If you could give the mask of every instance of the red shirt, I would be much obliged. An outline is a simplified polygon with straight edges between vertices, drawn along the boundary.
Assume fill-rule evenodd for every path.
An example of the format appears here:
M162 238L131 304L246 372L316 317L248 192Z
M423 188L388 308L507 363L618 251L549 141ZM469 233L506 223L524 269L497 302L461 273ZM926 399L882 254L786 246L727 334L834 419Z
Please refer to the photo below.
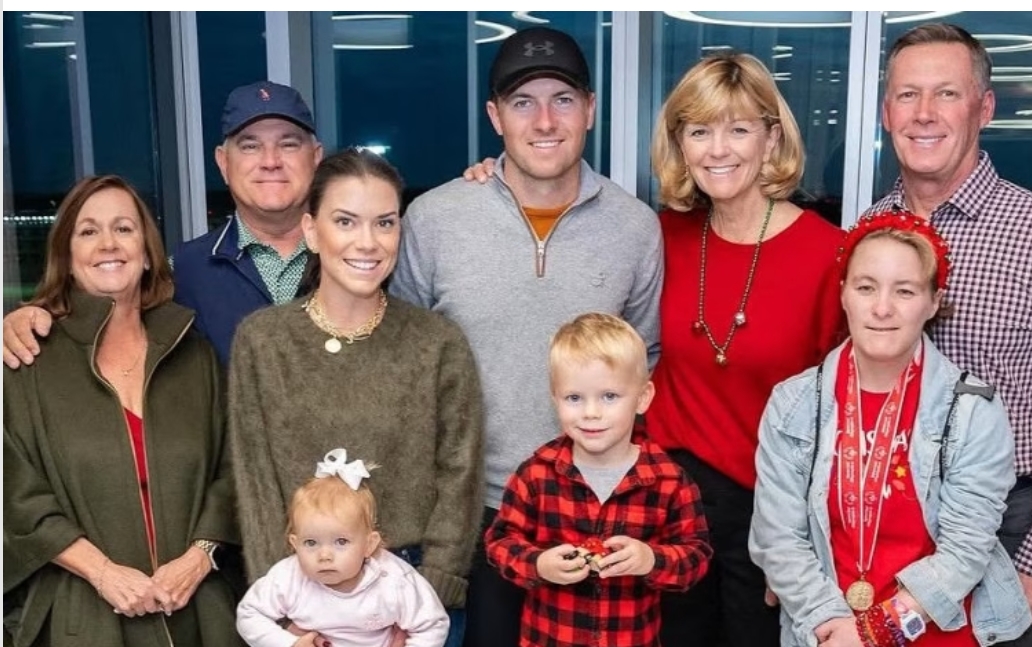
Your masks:
M123 408L127 423L133 452L140 491L141 504L145 521L148 544L152 561L156 563L156 551L155 534L148 477L143 420L129 409Z
M729 362L724 368L715 364L716 353L706 338L691 329L698 316L702 226L706 218L705 209L686 213L665 210L660 215L665 251L665 274L661 302L661 355L653 376L657 393L646 416L649 435L665 449L686 449L743 486L752 489L756 478L754 459L761 416L774 385L818 363L844 336L844 319L840 303L836 255L844 232L811 211L804 211L794 223L761 245L753 286L745 306L746 324L737 330L727 352ZM710 231L707 240L705 320L718 344L723 344L743 293L756 244L736 244L725 241Z
M543 446L510 477L497 518L484 535L488 559L504 577L528 590L522 614L520 647L659 647L660 590L685 590L704 576L712 553L698 489L691 480L654 442L641 440L639 457L606 501L601 504L573 463L571 440L563 436ZM647 543L655 553L655 565L650 575L601 579L594 574L574 585L561 586L539 578L536 568L537 559L544 550L565 543L581 546L592 537L604 539L616 535L626 535Z
M898 588L895 578L896 573L912 563L935 552L936 545L928 533L910 470L909 451L910 429L897 434L892 456L890 472L884 495L881 521L870 571L865 578L875 587L875 601L879 602L891 598ZM837 494L838 490L837 450L832 467L829 500L829 514L831 526L831 543L839 586L843 592L859 578L857 537L845 529ZM974 647L978 645L970 624L955 632L943 632L934 623L928 622L927 633L912 643L919 647ZM872 427L888 394L861 391L862 420L869 421L868 427ZM970 613L970 595L965 605ZM836 439L836 449L842 441L840 437Z

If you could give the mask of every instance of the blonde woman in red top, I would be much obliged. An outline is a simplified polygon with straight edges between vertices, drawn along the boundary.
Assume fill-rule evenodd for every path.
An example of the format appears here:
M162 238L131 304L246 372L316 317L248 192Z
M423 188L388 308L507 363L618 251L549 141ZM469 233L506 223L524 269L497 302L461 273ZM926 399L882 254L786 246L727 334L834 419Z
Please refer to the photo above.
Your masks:
M841 339L842 322L834 263L843 232L817 214L788 202L802 175L804 153L797 125L766 67L747 54L724 54L706 58L686 73L663 105L653 143L653 164L665 208L660 214L666 257L661 312L661 356L653 376L657 393L646 419L649 434L699 483L715 553L709 575L687 594L665 596L662 643L747 646L778 645L778 612L766 603L763 574L749 559L747 544L756 475L754 465L758 427L763 407L776 383L816 363Z

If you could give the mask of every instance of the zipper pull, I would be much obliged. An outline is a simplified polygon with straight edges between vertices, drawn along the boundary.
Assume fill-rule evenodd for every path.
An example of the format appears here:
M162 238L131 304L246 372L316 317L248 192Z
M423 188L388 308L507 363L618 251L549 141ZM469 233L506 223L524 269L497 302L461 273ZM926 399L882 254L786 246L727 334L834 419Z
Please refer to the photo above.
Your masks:
M540 239L537 243L537 258L536 269L537 277L541 279L544 275L545 267L545 242Z

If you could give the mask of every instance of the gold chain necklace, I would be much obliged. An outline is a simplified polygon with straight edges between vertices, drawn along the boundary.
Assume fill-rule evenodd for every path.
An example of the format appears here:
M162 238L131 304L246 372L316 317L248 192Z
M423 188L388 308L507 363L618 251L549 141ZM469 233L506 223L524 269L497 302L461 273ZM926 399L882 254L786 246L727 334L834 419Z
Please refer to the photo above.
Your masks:
M768 204L758 239L755 246L743 294L734 316L726 339L722 345L718 345L709 327L704 318L704 309L706 274L707 242L708 235L713 215L713 211L711 207L704 224L701 245L701 258L698 315L698 319L692 325L693 332L704 335L716 353L715 361L720 366L726 366L728 362L727 352L737 328L746 325L745 307L755 275L761 246L772 214L774 203L773 199L768 198Z
M338 353L343 347L341 339L349 345L369 338L373 332L382 321L388 301L386 293L381 289L379 293L379 301L376 309L371 318L354 330L349 332L340 329L330 322L322 308L317 289L303 307L313 322L319 329L332 336L324 344L325 351L333 354Z
M121 374L122 378L128 378L135 369L139 363L141 359L146 353L146 344L144 349L139 353L134 361L131 366L125 369L118 369Z

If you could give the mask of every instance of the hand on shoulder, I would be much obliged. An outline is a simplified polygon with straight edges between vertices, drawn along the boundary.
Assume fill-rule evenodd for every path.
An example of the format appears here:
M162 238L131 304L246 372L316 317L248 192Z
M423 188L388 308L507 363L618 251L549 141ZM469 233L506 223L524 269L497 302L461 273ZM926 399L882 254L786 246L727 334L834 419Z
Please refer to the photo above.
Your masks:
M463 172L462 177L467 181L475 181L481 184L485 184L494 174L497 161L495 158L487 157L481 162L476 163L469 167Z
M44 309L37 306L24 306L3 317L3 362L12 369L17 369L22 365L31 365L36 355L40 354L40 347L36 337L47 337L50 331L53 319L50 313Z

